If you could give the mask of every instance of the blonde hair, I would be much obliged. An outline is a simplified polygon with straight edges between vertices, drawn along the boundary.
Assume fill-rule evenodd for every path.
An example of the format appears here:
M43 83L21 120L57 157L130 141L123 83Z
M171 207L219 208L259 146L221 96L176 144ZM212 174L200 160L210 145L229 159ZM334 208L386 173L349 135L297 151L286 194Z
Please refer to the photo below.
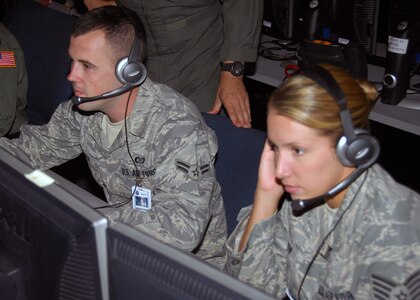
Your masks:
M268 109L274 111L278 114L288 117L306 126L319 130L320 134L330 136L335 140L343 134L343 129L340 116L340 111L337 100L326 90L311 79L303 74L298 74L289 78L278 88L274 91L270 97L268 105ZM373 84L365 80L355 79L344 70L338 67L326 64L319 64L325 69L330 72L341 88L346 98L347 103L347 107L352 117L353 126L359 128L368 128L368 118L370 110L373 106L378 95L378 91Z

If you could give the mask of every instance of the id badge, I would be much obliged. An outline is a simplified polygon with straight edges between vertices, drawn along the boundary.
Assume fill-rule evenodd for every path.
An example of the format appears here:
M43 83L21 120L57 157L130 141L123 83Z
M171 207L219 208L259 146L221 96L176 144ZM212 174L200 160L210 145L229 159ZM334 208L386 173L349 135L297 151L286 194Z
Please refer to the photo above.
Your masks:
M148 189L137 186L133 186L132 189L132 195L133 193L132 200L133 208L136 209L144 210L146 211L151 209L152 203L151 191Z

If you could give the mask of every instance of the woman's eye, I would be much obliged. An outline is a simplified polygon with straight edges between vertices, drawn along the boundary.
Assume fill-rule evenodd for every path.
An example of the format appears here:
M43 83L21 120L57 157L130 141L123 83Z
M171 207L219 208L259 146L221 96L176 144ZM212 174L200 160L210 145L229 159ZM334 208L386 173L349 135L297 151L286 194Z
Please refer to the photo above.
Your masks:
M302 155L304 152L305 151L301 148L294 148L293 150L296 155Z
M270 142L268 144L270 148L270 150L275 151L279 150L278 149L277 146Z

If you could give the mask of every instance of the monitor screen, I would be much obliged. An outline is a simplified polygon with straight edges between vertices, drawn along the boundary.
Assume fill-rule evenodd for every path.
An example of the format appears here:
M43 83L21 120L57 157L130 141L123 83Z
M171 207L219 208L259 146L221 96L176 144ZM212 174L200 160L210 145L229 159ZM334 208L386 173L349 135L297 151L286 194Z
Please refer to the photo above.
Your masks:
M122 224L117 224L107 228L108 262L110 293L110 300L159 299L172 300L176 299L183 300L192 299L203 300L256 299L263 300L274 299L263 292L248 285L219 270L207 263L190 254L163 243L137 230Z
M76 186L64 180L59 181L45 172L33 169L0 148L0 291L0 299L7 300L90 299L108 299L108 292L106 262L106 233L107 219L82 201L88 193L82 194Z
M344 1L340 0L264 0L264 15L263 19L262 32L269 35L275 34L280 38L290 38L296 40L300 40L304 39L313 40L322 39L342 44L346 44L352 41L357 41L363 48L367 55L374 55L376 50L377 35L379 16L379 0L348 0Z

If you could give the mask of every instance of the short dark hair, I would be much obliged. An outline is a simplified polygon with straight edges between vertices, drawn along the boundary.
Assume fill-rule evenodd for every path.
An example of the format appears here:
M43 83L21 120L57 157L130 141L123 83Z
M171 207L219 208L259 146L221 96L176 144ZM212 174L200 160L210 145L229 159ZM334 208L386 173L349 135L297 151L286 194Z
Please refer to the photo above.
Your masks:
M104 7L99 7L85 13L76 21L73 27L72 36L77 37L95 30L102 30L105 34L105 38L109 43L115 55L115 62L129 54L135 37L141 40L142 43L139 60L143 60L145 49L145 31L141 21L135 12L127 8L118 6L102 6Z

